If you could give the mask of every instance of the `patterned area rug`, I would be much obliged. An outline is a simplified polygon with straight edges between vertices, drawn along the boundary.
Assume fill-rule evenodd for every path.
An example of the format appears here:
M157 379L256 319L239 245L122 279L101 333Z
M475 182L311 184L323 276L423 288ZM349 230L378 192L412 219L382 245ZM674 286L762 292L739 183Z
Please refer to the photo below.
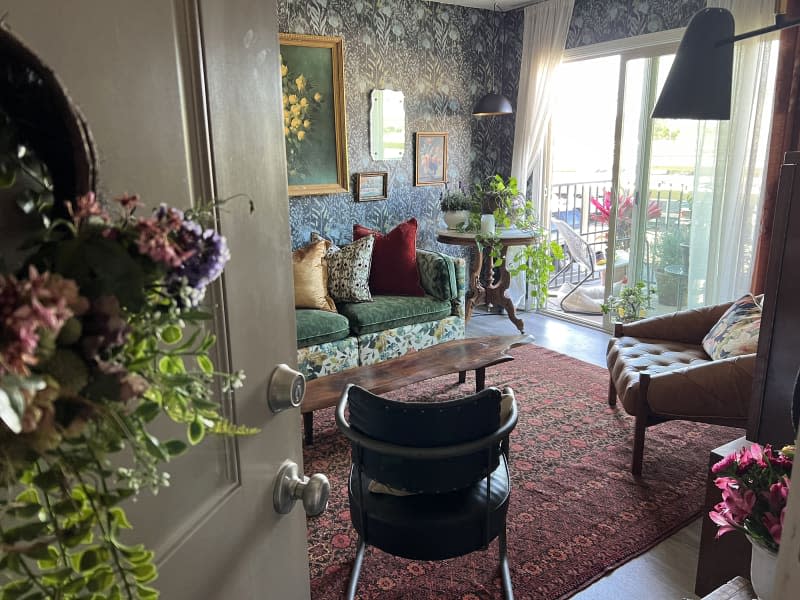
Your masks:
M514 350L515 361L487 369L487 385L512 386L520 406L520 422L511 437L512 498L508 518L509 553L515 597L519 599L548 600L567 597L606 573L647 550L694 518L702 507L709 451L738 436L738 430L695 423L675 422L654 426L647 431L643 477L638 482L629 474L634 420L619 406L612 409L607 404L607 370L533 345ZM356 548L356 535L350 524L346 485L350 462L349 447L336 429L332 408L315 414L315 444L305 450L305 473L326 472L332 488L328 511L309 522L308 536L313 600L343 599ZM358 589L358 599L471 600L501 598L496 541L485 551L441 562L420 562L400 559L370 547L366 554ZM455 374L410 386L388 395L397 399L448 398L468 395L475 388L471 374L460 387Z

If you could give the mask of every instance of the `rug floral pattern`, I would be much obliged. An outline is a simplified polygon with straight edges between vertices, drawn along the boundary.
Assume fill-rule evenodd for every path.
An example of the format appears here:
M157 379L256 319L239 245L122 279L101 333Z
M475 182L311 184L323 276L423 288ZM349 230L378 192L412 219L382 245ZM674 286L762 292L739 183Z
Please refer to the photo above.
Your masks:
M647 431L643 477L638 482L629 474L633 421L620 407L610 408L606 402L607 372L600 368L533 345L512 351L517 360L487 369L487 385L512 385L521 409L520 423L511 436L512 499L508 521L509 554L516 599L553 600L569 594L649 548L693 519L702 509L708 455L712 449L741 435L739 430L694 423L671 422L654 427ZM335 428L332 408L317 413L314 445L305 450L305 472L326 472L333 488L327 512L309 522L308 536L313 600L342 599L355 553L356 535L350 524L346 485L350 456L343 438ZM475 600L502 598L497 567L497 541L488 550L441 562L419 562L396 558L373 548L368 549L358 590L360 599ZM442 399L470 394L475 383L471 376L459 387L455 375L427 381L390 394L393 398Z

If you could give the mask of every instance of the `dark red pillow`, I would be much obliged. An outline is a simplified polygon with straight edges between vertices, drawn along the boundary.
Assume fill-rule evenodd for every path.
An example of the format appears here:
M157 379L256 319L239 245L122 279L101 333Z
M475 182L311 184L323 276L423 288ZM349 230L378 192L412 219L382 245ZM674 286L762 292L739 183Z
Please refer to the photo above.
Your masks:
M421 286L416 258L416 242L417 222L414 217L396 227L386 234L375 231L358 224L353 225L353 236L354 240L373 235L375 239L369 283L371 294L423 296L425 292Z

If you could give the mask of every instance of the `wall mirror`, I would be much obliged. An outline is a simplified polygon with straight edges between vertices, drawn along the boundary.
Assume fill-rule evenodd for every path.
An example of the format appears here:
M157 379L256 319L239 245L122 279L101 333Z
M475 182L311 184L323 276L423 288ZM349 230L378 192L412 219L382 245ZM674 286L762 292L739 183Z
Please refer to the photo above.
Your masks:
M405 140L405 123L404 94L400 91L374 89L371 94L370 129L370 140L371 156L373 160L399 160L404 156Z

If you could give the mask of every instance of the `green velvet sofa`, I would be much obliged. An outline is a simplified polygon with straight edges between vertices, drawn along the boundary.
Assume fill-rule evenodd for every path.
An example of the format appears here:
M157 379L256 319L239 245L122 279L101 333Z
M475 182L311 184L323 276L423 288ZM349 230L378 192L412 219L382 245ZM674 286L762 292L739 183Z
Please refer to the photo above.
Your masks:
M465 260L440 253L417 249L417 259L421 284L425 292L423 297L373 295L373 302L337 304L338 313L311 309L296 309L296 315L298 368L309 380L357 366L371 364L402 355L413 349L417 350L443 342L464 337Z

